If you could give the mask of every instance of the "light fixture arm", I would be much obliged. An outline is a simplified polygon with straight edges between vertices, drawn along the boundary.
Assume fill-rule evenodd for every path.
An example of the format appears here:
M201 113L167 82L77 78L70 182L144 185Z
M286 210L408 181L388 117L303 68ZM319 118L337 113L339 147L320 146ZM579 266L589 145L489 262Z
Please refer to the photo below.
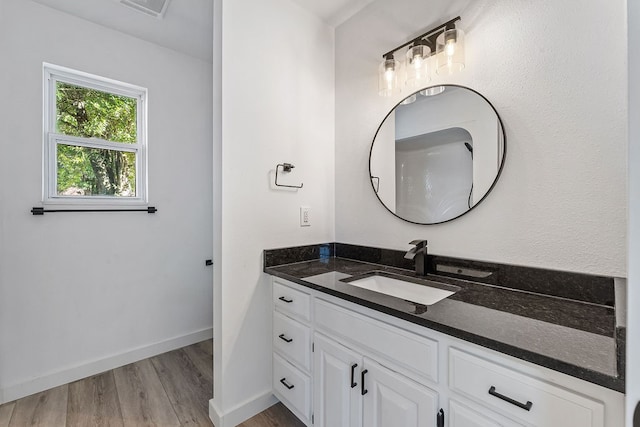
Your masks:
M384 59L393 59L393 54L397 51L410 45L420 41L425 40L432 51L435 51L436 39L441 33L447 30L451 29L455 29L455 23L462 19L458 16L434 28L433 28L419 36L397 47L382 55Z

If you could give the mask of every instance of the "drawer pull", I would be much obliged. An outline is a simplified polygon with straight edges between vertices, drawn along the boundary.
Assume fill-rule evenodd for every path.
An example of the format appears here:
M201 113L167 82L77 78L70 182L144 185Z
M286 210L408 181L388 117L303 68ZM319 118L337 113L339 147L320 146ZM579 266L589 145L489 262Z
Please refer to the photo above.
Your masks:
M519 402L495 391L495 386L491 386L489 390L488 391L489 394L507 402L523 409L527 411L530 411L533 404L531 401L527 401L527 403L525 404Z
M356 363L351 366L351 388L355 388L357 385L358 384L354 381L355 375L355 369L357 368L358 364Z
M293 301L293 299L287 299L283 296L279 297L278 299L286 303L292 303Z
M290 343L294 340L291 338L285 338L287 337L283 334L281 334L280 333L279 338L288 343Z
M365 387L365 375L369 372L366 369L362 371L361 376L361 395L364 395L368 393L368 391Z
M286 382L286 377L280 380L280 384L281 382L286 388L290 390L294 388L294 385L291 384L291 385Z

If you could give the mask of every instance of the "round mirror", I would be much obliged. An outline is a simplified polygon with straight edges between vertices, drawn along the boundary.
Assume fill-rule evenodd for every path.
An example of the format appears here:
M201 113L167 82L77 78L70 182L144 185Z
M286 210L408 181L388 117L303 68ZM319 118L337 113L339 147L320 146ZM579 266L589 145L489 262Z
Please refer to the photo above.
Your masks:
M506 148L504 129L499 116L493 106L479 93L466 87L451 85L444 85L427 88L409 96L399 103L385 118L377 130L371 147L369 165L372 186L381 203L393 214L406 221L419 224L436 224L452 220L465 214L482 201L495 185L503 166Z

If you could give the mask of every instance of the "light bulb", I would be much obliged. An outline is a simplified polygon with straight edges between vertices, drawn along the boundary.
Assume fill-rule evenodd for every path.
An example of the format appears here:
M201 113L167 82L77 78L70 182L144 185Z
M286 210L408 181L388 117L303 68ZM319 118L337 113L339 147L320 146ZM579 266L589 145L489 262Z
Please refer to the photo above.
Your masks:
M413 62L412 64L415 69L418 70L422 67L423 61L423 60L422 56L418 55L416 56L414 56Z
M391 68L387 68L384 75L385 75L385 80L389 83L393 81L394 77L394 70Z
M456 44L455 40L448 40L446 44L446 48L445 49L447 56L449 56L450 57L455 55L456 45Z

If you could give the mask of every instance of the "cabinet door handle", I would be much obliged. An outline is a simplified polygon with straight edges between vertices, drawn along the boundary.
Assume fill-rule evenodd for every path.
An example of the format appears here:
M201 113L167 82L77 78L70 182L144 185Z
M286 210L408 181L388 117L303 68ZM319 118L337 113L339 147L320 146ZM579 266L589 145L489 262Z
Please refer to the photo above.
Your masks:
M361 372L361 395L364 395L368 393L368 391L365 387L365 376L368 372L368 370L366 369Z
M280 384L281 382L286 388L290 390L294 388L294 385L292 384L288 384L285 377L280 380Z
M524 404L508 397L497 392L496 391L495 386L491 386L489 390L488 391L489 394L498 398L527 411L530 411L532 407L533 403L531 401L527 401L526 404Z
M444 410L441 408L438 413L437 416L437 427L444 427L445 425L445 417Z
M358 364L356 363L351 366L351 388L355 388L357 385L358 384L354 381L355 375L355 369L357 368Z
M283 334L281 334L280 333L279 338L288 343L290 343L294 340L291 338L285 338L287 337Z
M278 299L286 303L292 303L293 301L293 299L287 299L283 296L279 297Z

